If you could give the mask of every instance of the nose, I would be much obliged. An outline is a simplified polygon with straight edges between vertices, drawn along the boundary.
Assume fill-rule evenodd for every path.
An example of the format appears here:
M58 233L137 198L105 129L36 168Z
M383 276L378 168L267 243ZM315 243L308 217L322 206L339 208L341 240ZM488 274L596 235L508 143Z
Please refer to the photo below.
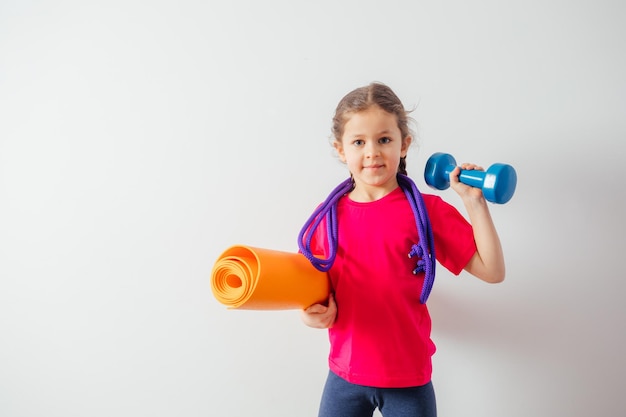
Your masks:
M380 152L380 150L378 144L374 141L369 141L366 145L366 150L365 148L366 153L366 157L371 158L377 156Z

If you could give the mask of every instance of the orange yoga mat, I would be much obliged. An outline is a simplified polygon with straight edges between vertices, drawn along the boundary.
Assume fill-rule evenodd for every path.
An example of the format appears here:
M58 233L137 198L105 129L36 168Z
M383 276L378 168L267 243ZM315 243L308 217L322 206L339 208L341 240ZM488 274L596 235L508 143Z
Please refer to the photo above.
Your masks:
M211 278L211 287L215 298L221 303L232 309L269 310L301 309L326 300L330 291L330 285L327 273L318 271L303 254L277 251L240 245L236 245L229 248L220 255L213 268Z

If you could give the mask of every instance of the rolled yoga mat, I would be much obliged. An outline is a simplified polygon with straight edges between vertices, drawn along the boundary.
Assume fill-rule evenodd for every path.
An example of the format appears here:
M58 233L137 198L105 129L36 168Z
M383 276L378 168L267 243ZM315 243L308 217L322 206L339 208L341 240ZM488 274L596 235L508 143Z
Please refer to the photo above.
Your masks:
M292 253L237 245L229 248L220 255L213 268L211 278L211 287L215 298L221 303L232 309L272 310L303 309L313 304L325 301L329 297L330 285L327 273L318 271L305 256L299 253Z

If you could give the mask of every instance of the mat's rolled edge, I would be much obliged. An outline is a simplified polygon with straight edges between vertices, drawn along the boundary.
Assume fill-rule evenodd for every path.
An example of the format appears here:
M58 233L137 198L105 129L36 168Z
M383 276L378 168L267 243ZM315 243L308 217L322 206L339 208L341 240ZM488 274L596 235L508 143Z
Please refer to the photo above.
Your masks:
M211 287L214 297L223 304L235 308L246 302L254 288L254 283L249 280L256 275L256 268L252 271L251 266L240 258L226 254L219 259L214 266L212 272Z
M326 300L330 291L330 284L327 273L318 271L302 254L285 252L242 245L236 245L229 248L220 255L215 263L211 276L211 285L214 297L221 303L232 309L273 310L301 309ZM240 262L246 264L245 268L240 268L236 275L244 288L229 288L229 284L217 273L224 268L222 264L226 259L231 260L236 257ZM225 296L225 292L231 291L239 293L236 301ZM240 271L246 269L247 275ZM237 282L230 277L230 282Z

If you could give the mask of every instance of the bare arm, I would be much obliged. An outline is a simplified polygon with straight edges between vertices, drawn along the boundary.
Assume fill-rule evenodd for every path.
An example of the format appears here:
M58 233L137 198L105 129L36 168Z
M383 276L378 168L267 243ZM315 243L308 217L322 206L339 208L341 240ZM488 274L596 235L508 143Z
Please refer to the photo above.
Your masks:
M450 180L451 186L461 197L473 228L477 251L465 267L466 271L484 281L491 283L498 283L503 281L505 276L505 266L504 257L499 237L491 217L487 203L480 189L464 185L457 179L461 169L468 170L483 170L482 168L473 164L463 164L450 173Z
M320 304L315 304L301 311L301 316L302 320L307 326L315 328L330 328L334 324L337 313L337 306L332 293L331 293L328 300L328 305Z

